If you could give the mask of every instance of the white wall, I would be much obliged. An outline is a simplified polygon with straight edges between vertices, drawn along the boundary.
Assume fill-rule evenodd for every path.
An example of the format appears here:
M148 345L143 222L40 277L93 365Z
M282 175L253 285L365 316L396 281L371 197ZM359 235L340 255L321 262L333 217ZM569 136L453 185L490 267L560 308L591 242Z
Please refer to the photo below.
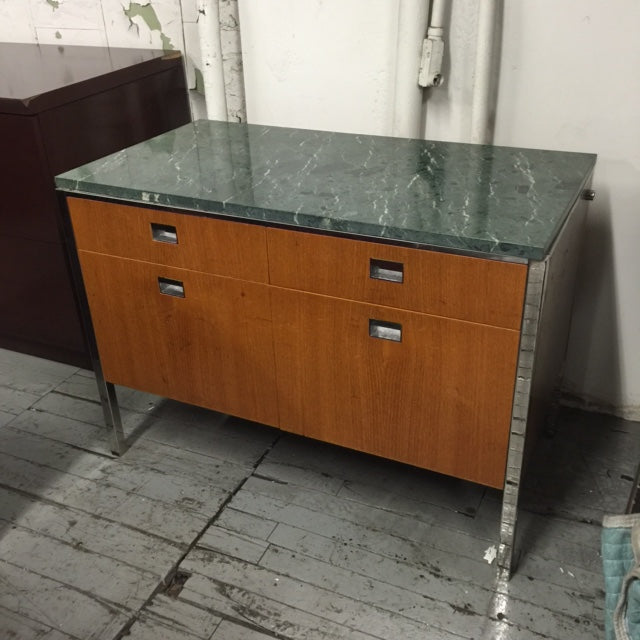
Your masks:
M640 3L636 0L538 0L534 2L508 2L505 17L496 124L495 142L501 144L597 152L599 157L594 179L597 198L591 206L570 347L566 386L568 391L598 405L640 420L640 44Z
M272 0L265 2L241 0L240 5L248 119L254 123L367 133L390 133L394 68L391 54L394 50L397 28L397 0L326 0L322 2L287 0Z
M404 74L417 78L422 35L426 28L427 0L402 0L403 7L409 7L415 16L401 23L400 0L270 0L266 2L239 0L248 120L255 123L387 135L417 135L420 129L420 112L421 94L415 82L409 88L397 82L397 61L407 50L415 54L407 56L413 69L403 69ZM415 107L394 122L396 92L400 92Z
M592 152L599 154L593 183L597 196L590 209L568 357L566 388L569 400L640 420L640 181L640 26L640 4L635 0L540 0L525 2L506 0L503 17L501 51L497 58L498 88L495 116L495 144ZM469 131L468 110L470 106L475 42L475 0L455 0L450 18L447 85L431 92L426 111L426 136L434 139L465 140Z
M598 195L591 207L569 352L567 391L581 402L640 419L640 204L640 48L637 43L640 28L640 3L636 0L506 0L502 17L503 33L499 55L499 78L495 114L495 143L599 153L594 185ZM370 133L408 135L414 124L394 128L398 86L409 85L417 74L418 52L415 34L423 28L425 0L239 0L245 63L248 118L253 122ZM195 0L56 0L0 0L0 40L161 47L168 37L172 45L186 51L193 84L198 57ZM477 0L450 0L443 86L426 93L426 136L437 139L467 140L473 76ZM238 44L233 14L225 21L226 65L239 73ZM153 30L141 16L130 19L123 12L137 4L152 6L162 28ZM400 26L400 7L416 11L415 29L408 37ZM222 14L237 0L220 0ZM399 59L415 61L398 67ZM417 88L406 94L413 102ZM398 45L410 48L400 54Z

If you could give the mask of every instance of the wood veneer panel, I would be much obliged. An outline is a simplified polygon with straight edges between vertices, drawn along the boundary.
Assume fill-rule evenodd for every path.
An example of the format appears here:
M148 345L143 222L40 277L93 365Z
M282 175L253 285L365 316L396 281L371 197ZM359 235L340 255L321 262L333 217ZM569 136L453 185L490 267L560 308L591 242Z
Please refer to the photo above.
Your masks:
M270 302L268 288L263 285L88 252L80 250L79 255L104 374L107 381L138 389L271 425L278 423ZM158 285L158 276L184 282L185 298L179 298L161 294Z
M85 349L79 318L76 313L75 300L68 273L64 248L58 244L4 236L0 233L0 272L3 278L0 308L0 345L9 348L18 348L42 357L63 357L68 351L71 362L79 362L86 367L90 360L81 356Z
M79 98L43 111L38 117L41 125L51 173L55 175L155 136L187 123L191 120L186 81L180 57L163 62L174 67L98 92L86 94ZM109 86L111 78L93 78L92 80Z
M501 489L504 478L519 337L516 331L287 290L273 287L272 302L281 428L314 438L429 469ZM369 337L370 318L402 324L402 342L395 342Z
M260 226L113 203L68 197L68 203L78 249L141 260L257 282L268 282L268 275L265 229ZM178 244L170 244L152 240L151 223L176 227Z
M267 229L270 283L283 287L416 311L519 330L521 321L527 270L525 265L394 246L370 242L276 229ZM372 279L369 274L371 259L403 263L405 280L401 283Z
M57 220L57 205L54 192L53 180L48 171L37 119L30 116L7 115L0 113L0 183L2 187L2 196L0 200L0 234L46 242L61 243ZM17 277L4 272L3 277Z

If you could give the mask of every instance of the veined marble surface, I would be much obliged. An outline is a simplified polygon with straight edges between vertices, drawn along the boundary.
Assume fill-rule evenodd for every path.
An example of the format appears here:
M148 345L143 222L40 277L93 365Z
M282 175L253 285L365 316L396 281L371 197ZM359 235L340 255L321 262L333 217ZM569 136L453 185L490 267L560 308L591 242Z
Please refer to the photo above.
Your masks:
M249 219L457 250L536 260L543 258L592 172L597 156L588 154L439 142L305 130L202 120L187 125L56 177L57 186L64 191L227 215Z

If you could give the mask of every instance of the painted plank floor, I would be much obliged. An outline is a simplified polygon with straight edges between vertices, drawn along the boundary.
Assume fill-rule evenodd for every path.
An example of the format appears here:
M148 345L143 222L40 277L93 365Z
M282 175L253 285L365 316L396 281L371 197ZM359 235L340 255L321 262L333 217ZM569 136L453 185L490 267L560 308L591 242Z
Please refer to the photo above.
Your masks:
M110 455L92 373L0 349L0 638L75 640L217 640L320 639L391 640L476 638L584 640L603 638L603 597L599 550L601 516L623 511L640 454L640 424L563 408L555 431L542 438L528 474L519 524L522 553L518 571L509 583L497 580L495 566L486 560L497 539L501 492L278 432L266 427L124 389L119 394L125 427L134 444L120 460Z

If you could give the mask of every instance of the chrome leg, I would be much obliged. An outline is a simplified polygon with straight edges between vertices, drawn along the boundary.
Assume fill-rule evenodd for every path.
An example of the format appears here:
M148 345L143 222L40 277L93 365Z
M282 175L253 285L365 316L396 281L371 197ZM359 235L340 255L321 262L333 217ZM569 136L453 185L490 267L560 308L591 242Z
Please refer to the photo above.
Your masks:
M97 383L106 426L111 431L110 440L110 450L115 455L123 455L126 451L128 447L126 442L114 384L105 382L100 366L95 369Z
M110 451L116 455L121 455L126 452L127 447L114 385L105 381L98 353L98 349L91 319L87 296L83 280L66 200L64 193L58 192L59 207L62 213L64 236L68 251L69 266L75 285L75 294L77 298L81 321L84 328L93 369L95 375L106 426L111 431L110 440Z
M499 572L504 576L510 576L516 563L514 555L519 494L522 472L523 459L533 375L534 358L543 294L546 266L546 262L534 262L529 265L516 378L503 497L500 527L500 541L498 553L498 562Z

